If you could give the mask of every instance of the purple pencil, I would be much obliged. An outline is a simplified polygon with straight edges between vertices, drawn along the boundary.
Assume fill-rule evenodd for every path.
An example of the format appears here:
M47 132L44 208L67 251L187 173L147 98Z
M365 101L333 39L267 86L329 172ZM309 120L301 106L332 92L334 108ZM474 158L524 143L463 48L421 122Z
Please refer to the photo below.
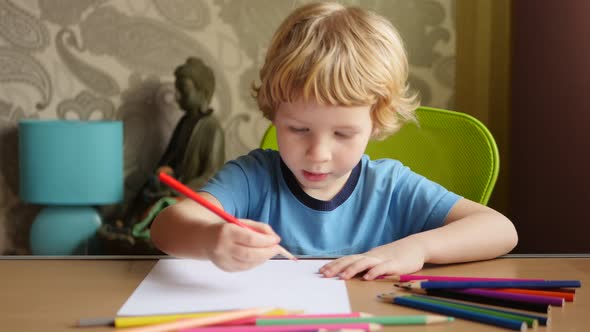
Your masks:
M544 279L534 279L512 278L502 278L480 277L473 277L451 276L443 276L421 275L383 275L376 278L396 281L405 282L416 280L443 281L541 281Z
M493 298L533 303L544 304L556 306L563 306L565 302L563 298L544 296L512 293L500 292L492 290L484 289L470 288L472 289L455 289L451 291L453 292L483 296Z

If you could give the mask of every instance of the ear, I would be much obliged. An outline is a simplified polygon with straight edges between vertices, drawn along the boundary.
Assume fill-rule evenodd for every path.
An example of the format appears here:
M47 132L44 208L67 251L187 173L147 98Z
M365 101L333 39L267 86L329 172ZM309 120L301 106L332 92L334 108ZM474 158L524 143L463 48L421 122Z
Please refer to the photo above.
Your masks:
M378 136L380 132L379 128L378 128L374 126L373 127L371 132L371 136L370 138L372 139Z
M275 119L276 111L271 111L273 112L265 113L263 114L265 118L269 120L272 124L276 126Z

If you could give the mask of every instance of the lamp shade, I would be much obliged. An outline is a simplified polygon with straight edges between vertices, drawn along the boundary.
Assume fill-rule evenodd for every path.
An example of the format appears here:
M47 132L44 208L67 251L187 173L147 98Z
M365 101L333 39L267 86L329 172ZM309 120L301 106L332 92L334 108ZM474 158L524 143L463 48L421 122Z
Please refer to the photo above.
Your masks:
M21 199L30 203L60 205L92 205L111 204L121 201L123 197L123 126L121 121L81 121L59 120L21 120L19 124L19 178Z

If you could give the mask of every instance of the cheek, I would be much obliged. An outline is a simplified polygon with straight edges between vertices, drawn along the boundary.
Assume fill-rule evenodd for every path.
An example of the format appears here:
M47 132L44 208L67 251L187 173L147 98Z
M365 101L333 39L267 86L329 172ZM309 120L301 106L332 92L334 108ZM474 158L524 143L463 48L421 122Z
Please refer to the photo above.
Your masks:
M277 143L282 156L283 155L288 157L295 154L300 153L297 151L301 150L302 144L298 143L298 140L293 135L277 133Z
M277 131L276 138L277 136L277 143L279 147L279 150L281 150L287 147L288 147L290 141L288 136L284 134L280 131Z
M349 166L354 167L358 162L364 153L365 152L366 144L362 139L358 141L350 142L347 144L343 144L339 147L338 158L340 164L344 166L349 167Z

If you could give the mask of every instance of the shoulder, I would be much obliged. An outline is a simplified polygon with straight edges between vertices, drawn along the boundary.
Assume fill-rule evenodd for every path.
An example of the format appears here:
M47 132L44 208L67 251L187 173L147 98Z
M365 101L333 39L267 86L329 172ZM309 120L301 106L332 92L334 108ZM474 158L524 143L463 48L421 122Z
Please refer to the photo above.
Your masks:
M398 160L388 158L372 160L367 156L365 155L362 160L363 166L362 177L362 181L370 187L378 188L389 191L398 191L404 189L410 189L423 182L426 179L421 175L412 171L410 168Z
M409 168L396 159L387 159L389 158L371 160L368 155L363 155L361 160L363 168L366 176L379 177L379 178L386 177L396 177L400 176L409 171Z
M274 164L280 162L280 157L278 151L269 149L262 149L258 148L249 152L248 154L239 157L235 160L240 163L251 164Z
M278 152L274 150L266 149L268 150L259 149L255 149L248 153L228 162L228 164L232 164L239 167L247 172L251 171L255 171L257 172L265 170L270 171L274 169L280 165L280 157Z

